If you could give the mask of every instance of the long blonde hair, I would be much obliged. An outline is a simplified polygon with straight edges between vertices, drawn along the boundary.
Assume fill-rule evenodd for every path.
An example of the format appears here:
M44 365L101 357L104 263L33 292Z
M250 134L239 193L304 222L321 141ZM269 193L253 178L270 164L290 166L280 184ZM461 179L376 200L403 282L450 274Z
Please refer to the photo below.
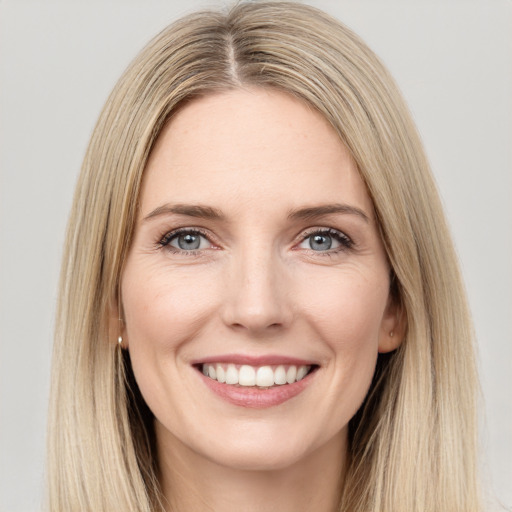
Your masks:
M276 88L298 97L325 116L351 152L372 199L392 271L392 292L400 303L407 326L406 340L392 355L380 356L371 390L359 412L351 421L348 468L339 510L349 512L480 511L477 477L475 411L476 378L472 328L456 258L435 186L417 132L397 88L385 68L361 40L340 23L312 7L288 2L241 2L226 13L207 11L187 16L164 30L140 53L121 78L104 107L86 153L69 223L62 272L54 354L49 427L49 508L52 512L153 511L162 509L151 415L141 398L131 372L129 357L118 349L115 315L123 317L118 299L121 272L133 235L141 180L148 156L164 124L183 103L205 94L249 85Z

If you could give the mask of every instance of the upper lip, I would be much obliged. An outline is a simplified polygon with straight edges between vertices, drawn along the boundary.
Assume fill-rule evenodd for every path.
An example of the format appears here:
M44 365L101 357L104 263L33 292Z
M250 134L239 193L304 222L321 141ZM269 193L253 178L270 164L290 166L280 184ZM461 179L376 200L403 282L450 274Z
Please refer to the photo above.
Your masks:
M299 366L306 365L314 365L319 364L314 361L282 355L263 355L257 356L253 355L231 354L219 355L211 356L195 360L190 363L193 365L204 364L225 363L239 365L247 365L257 367L271 365L294 365Z

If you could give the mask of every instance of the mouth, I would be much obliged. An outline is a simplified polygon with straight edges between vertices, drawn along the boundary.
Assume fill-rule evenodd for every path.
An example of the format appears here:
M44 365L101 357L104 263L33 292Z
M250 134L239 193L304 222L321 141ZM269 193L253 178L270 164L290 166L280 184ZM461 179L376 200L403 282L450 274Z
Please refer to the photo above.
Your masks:
M205 376L219 383L232 386L265 389L293 384L302 380L317 369L319 365L266 365L256 366L245 364L242 365L230 363L203 363L195 366Z
M224 359L198 362L193 365L204 384L216 395L223 400L240 407L260 409L279 405L302 393L314 380L314 375L321 366L304 361L283 361L279 364L269 364L269 361L241 361L235 357L236 361L228 357Z

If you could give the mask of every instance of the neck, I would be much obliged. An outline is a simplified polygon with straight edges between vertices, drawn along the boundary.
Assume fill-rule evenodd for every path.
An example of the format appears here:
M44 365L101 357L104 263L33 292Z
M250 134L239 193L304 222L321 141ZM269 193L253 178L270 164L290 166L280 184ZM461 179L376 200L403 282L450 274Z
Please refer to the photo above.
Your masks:
M341 485L344 474L344 464L346 449L346 434L342 433L300 460L284 468L268 470L256 470L236 469L220 465L194 452L180 442L174 443L173 449L159 445L159 459L162 489L168 505L167 512L194 511L223 512L227 510L242 510L246 512L309 512L313 510L320 512L335 512L339 506Z

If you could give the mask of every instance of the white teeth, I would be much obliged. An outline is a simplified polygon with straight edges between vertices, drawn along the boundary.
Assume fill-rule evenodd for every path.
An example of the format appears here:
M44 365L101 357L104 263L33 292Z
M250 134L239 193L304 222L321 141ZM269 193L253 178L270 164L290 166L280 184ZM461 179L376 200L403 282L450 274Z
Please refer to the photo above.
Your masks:
M219 363L216 367L217 381L221 383L225 383L226 381L226 377L224 369Z
M234 364L229 364L227 367L226 376L225 374L226 380L226 384L238 384L239 380L238 370L236 368Z
M294 366L290 366L287 371L286 376L286 382L289 384L295 382L297 373L297 368Z
M281 365L276 368L276 369L274 373L274 383L277 385L282 385L286 384L286 372L285 367Z
M256 376L256 384L260 387L269 387L274 385L274 372L270 366L264 366L259 368L258 368Z
M291 365L290 366L280 365L273 367L269 365L259 367L255 367L248 365L242 365L238 367L234 364L218 364L203 364L201 369L203 374L221 383L225 383L231 385L238 385L246 387L271 387L275 385L279 385L292 384L301 380L307 375L311 368L308 364L299 366Z
M299 381L303 379L306 375L308 371L307 367L303 366L300 366L297 371L297 373L296 380Z
M256 373L253 367L246 365L240 367L239 373L238 382L241 386L252 386L256 385Z

